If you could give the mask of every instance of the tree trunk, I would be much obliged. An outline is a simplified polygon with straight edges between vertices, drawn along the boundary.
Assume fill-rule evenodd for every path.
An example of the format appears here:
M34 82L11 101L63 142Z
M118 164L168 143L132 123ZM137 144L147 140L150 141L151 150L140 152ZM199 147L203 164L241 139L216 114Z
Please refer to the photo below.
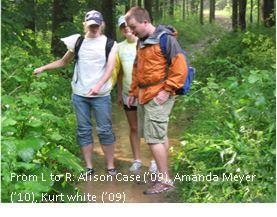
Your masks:
M163 0L163 19L166 19L168 14L168 2L165 0Z
M160 4L160 7L161 19L164 20L164 8L165 10L164 5L164 0L162 0Z
M263 0L262 3L262 16L263 22L266 27L271 27L275 25L275 21L274 6L274 0Z
M87 3L88 7L87 11L95 10L101 12L102 8L101 5L102 7L102 1L100 0L89 0Z
M253 21L253 0L251 0L250 3L250 22L252 25Z
M157 20L160 20L161 16L160 15L160 0L155 0L155 16Z
M148 12L150 16L151 22L153 22L152 9L152 0L144 0L144 6L145 8Z
M239 3L239 24L242 31L244 31L246 28L246 10L247 0L240 0Z
M257 0L257 22L259 26L260 23L260 0Z
M142 7L142 0L138 0L137 3L138 6L141 7Z
M105 35L110 38L116 40L116 32L115 25L116 27L115 18L115 0L102 0L102 11L104 19L106 25L105 30Z
M209 22L212 23L215 19L215 0L210 0L210 7Z
M186 13L188 17L189 15L189 0L187 0L186 3Z
M192 14L197 14L198 8L198 3L200 2L193 0L195 1L191 0L191 10Z
M130 0L127 0L125 7L125 14L129 11L130 7Z
M174 0L170 0L169 3L170 3L169 8L169 13L170 17L173 17L174 15Z
M236 31L238 26L238 0L232 0L232 27L234 31Z
M61 56L64 52L64 46L63 48L62 43L60 40L59 30L61 26L62 23L67 22L73 22L73 17L69 9L69 5L67 2L56 0L54 0L53 3L52 23L52 35L51 46L52 52L54 55Z
M183 2L182 7L182 14L183 20L185 20L186 12L186 0L183 0L182 4Z
M24 2L23 0L24 7L24 11L26 11L25 14L28 15L27 18L27 22L25 26L26 28L31 29L34 33L35 31L35 18L36 14L35 7L36 9L35 0L25 0Z
M204 24L203 17L203 0L200 0L200 24L203 25Z

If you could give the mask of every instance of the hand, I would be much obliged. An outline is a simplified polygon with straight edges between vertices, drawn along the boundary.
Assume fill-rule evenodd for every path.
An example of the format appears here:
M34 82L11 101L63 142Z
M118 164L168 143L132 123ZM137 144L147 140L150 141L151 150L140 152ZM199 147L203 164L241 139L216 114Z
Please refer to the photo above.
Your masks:
M155 96L153 100L158 104L161 105L167 101L170 95L170 93L164 90L161 90L156 97Z
M42 66L43 67L36 68L33 72L34 75L37 75L43 72L44 71L44 67Z
M127 99L127 107L130 108L130 106L134 103L135 99L135 97L133 96L128 96Z
M93 95L98 95L99 92L102 86L103 85L97 84L95 86L91 88L87 94L88 96Z

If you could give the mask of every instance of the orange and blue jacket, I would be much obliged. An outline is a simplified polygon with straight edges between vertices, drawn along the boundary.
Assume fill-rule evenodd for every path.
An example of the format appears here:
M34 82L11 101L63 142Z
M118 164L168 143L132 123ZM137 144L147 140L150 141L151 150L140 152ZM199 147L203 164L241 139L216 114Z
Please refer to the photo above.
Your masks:
M175 95L175 91L183 86L187 75L187 67L185 58L181 51L182 50L175 36L177 33L172 28L162 25L158 25L154 33L145 39L139 39L138 44L137 56L134 63L132 75L132 81L131 88L129 92L129 96L133 96L137 97L140 104L145 104L155 97L161 90L169 91L170 95ZM165 33L167 34L166 53L167 57L171 59L169 67L167 64L167 60L160 47L160 37Z

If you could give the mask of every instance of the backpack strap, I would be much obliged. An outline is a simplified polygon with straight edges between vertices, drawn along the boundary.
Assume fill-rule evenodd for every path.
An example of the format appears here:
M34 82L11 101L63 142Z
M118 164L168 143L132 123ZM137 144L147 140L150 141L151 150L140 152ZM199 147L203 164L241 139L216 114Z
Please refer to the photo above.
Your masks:
M139 88L145 88L162 83L167 79L168 75L168 69L171 63L171 60L167 54L167 42L168 40L167 33L165 33L160 36L160 48L163 54L166 59L167 64L166 65L167 69L166 70L166 76L162 79L156 82L155 82L148 84L142 85L138 84ZM176 90L175 93L178 95L182 95L186 94L189 90L190 86L190 84L192 81L195 73L195 69L189 66L189 60L185 51L183 50L182 49L182 53L184 56L187 64L188 70L188 75L186 80L184 86Z
M160 40L160 48L162 52L167 60L167 65L169 66L171 62L171 61L167 54L167 33L163 33L165 34L161 35ZM190 64L190 62L187 54L182 48L182 53L185 57L185 59L188 65Z
M82 44L83 40L84 40L84 36L80 35L82 36L79 36L75 44L74 52L75 56L74 54L75 63L75 65L78 59L78 53Z
M84 39L84 36L80 35L82 36L79 36L75 44L74 51L74 68L78 61L78 56L79 58L78 53L79 51L81 46ZM78 81L78 70L77 72L77 77L75 83L79 82Z
M168 41L167 33L165 33L161 35L160 38L160 48L167 61L167 65L169 68L169 66L171 62L171 61L167 54L167 39Z
M109 38L107 38L105 49L106 61L107 62L108 61L108 57L111 50L114 44L114 40L113 40Z
M82 44L82 43L84 39L84 38L85 37L81 36L77 39L75 46L74 51L75 56L74 57L76 63L78 59L78 53ZM114 40L113 40L109 38L108 37L106 42L105 49L105 53L106 59L107 61L110 52L114 44Z

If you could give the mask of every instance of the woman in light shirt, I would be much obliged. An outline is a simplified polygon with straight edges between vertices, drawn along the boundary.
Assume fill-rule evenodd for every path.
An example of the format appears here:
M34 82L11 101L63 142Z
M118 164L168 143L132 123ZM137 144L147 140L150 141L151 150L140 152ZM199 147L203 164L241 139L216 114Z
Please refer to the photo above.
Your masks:
M93 112L96 123L96 130L105 155L107 172L112 175L116 174L116 170L114 164L114 153L115 137L112 129L111 110L111 99L110 92L112 87L112 83L110 78L116 61L117 44L114 42L108 55L106 50L108 38L102 34L102 30L105 24L101 13L94 10L86 13L84 23L85 35L80 47L79 51L75 53L76 43L80 39L80 35L77 34L61 39L66 45L68 50L64 56L58 60L38 68L34 70L34 74L38 74L44 71L63 67L71 61L76 54L78 58L75 64L73 78L71 84L73 92L72 99L77 121L77 139L81 149L86 165L86 173L90 175L94 173L94 169L92 160L93 142L92 132L91 111Z
M127 99L132 81L132 76L133 64L136 57L137 38L126 24L124 16L120 16L118 20L118 26L122 35L124 36L125 40L119 43L118 44L118 60L116 64L118 71L119 69L117 86L118 88L118 101L119 105L123 105L130 129L130 133L129 135L133 156L134 160L129 170L132 172L136 172L141 168L142 164L140 152L140 139L138 138L137 119L137 104L136 100L130 107L127 107ZM156 172L157 168L156 164L153 159L150 163L149 172Z

